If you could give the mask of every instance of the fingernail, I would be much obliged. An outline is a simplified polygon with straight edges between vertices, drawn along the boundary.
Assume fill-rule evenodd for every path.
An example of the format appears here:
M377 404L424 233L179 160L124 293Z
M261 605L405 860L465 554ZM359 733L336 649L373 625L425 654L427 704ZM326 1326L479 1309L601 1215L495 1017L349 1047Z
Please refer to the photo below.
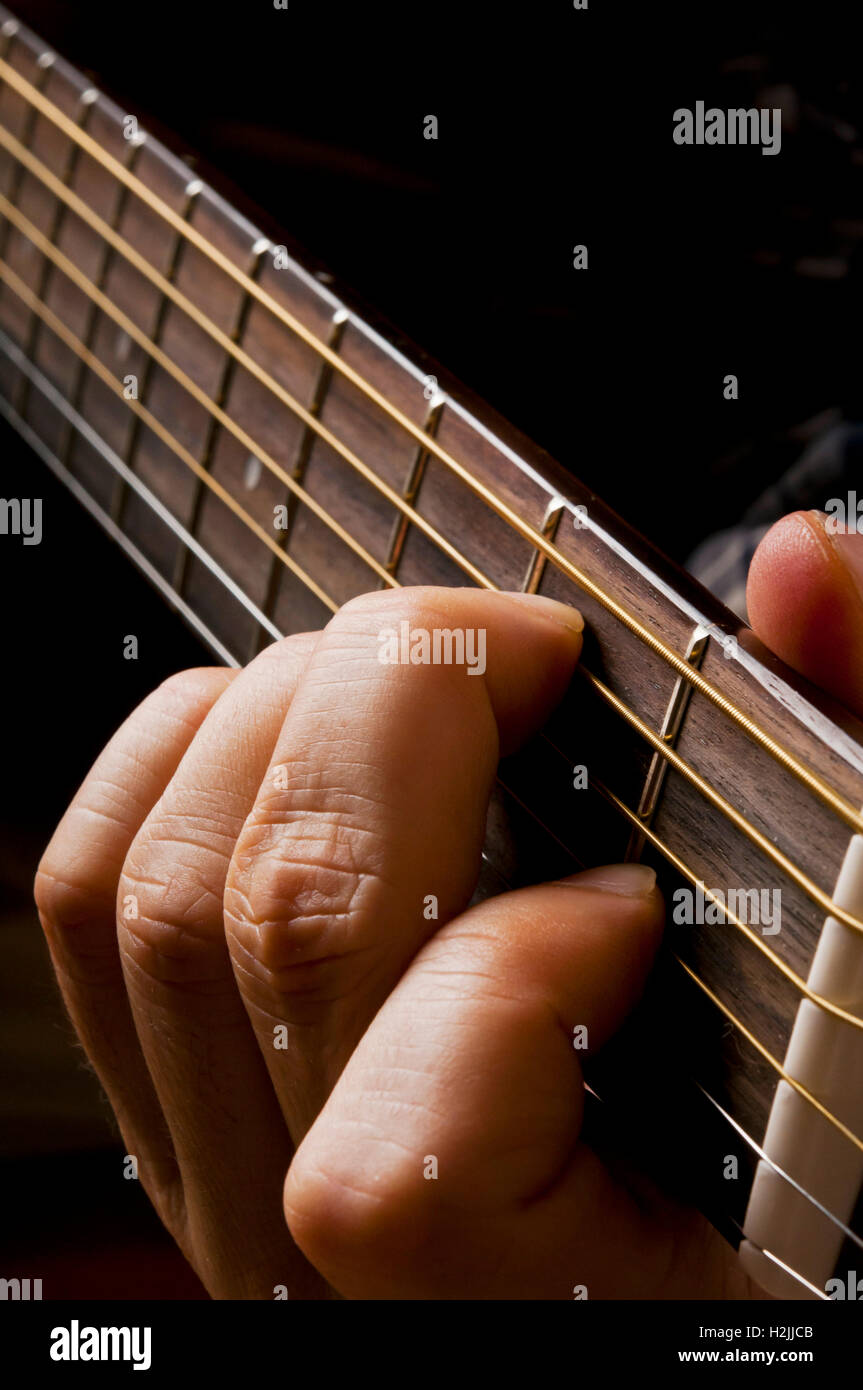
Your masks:
M859 532L835 529L837 524L835 518L824 513L812 513L817 519L850 576L862 600L863 598L863 536Z
M502 591L502 596L525 607L533 609L538 616L544 617L572 631L581 633L584 626L584 619L578 610L558 601L542 596L513 591Z
M652 892L656 883L656 874L653 868L639 863L624 863L592 868L559 881L560 886L564 886L611 893L623 896L646 897Z

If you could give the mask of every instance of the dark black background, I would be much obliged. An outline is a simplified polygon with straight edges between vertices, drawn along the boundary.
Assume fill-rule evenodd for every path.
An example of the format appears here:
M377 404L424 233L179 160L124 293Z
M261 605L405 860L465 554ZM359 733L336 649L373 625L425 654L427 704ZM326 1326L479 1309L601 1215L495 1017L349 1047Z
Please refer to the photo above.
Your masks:
M15 12L70 60L91 71L146 128L149 113L217 168L424 348L588 482L631 522L682 562L701 537L732 521L794 455L793 427L829 406L861 418L856 221L863 222L857 138L843 131L863 128L852 6L844 19L824 5L591 3L576 13L568 0L534 4L333 4L326 0L291 0L288 12L274 11L271 1L111 3L21 0ZM166 673L211 659L5 426L0 437L3 496L44 497L44 540L37 548L0 536L4 660L2 878L24 914L37 853L81 777L115 725ZM78 1206L46 1177L53 1147L43 1134L32 1159L33 1129L7 1143L6 1193L15 1190L16 1250L40 1248L58 1231L74 1247L89 1220L111 1220L104 1184L96 1190L90 1161L64 1159ZM679 149L671 141L672 111L701 99L724 107L745 104L770 84L791 85L802 117L775 159L751 149ZM842 222L848 273L837 281L801 270L801 259L834 255ZM730 371L741 379L740 401L724 401L721 378ZM572 245L589 246L590 270L572 271ZM139 636L139 661L122 659L123 635ZM423 117L439 116L439 141L423 140ZM37 997L47 1001L52 986L39 977ZM2 998L15 996L17 983L7 976ZM39 946L26 959L39 971Z

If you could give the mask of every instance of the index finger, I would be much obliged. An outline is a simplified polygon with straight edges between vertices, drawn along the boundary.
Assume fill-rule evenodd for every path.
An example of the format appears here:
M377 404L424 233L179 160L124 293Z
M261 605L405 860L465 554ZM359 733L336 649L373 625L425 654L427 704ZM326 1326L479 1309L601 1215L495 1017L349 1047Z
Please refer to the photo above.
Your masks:
M225 893L226 924L235 972L295 1141L306 1131L363 1031L424 939L467 904L475 886L489 795L501 748L511 748L539 727L562 696L580 651L582 620L573 609L543 598L469 590L407 589L366 596L347 605L327 627L303 675L256 802L237 843ZM287 1023L294 1037L286 1048L273 1048L273 1023Z

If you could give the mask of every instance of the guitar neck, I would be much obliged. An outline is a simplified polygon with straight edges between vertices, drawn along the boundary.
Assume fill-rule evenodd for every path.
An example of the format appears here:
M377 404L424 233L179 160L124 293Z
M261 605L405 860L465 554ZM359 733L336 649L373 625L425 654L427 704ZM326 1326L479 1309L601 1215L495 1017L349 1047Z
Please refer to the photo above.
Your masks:
M465 585L542 593L577 605L586 618L585 668L542 737L502 767L490 814L480 893L576 870L581 864L641 856L656 866L665 890L739 887L781 893L781 930L769 937L730 919L670 933L661 988L676 1021L691 1019L687 1057L664 1056L667 1093L684 1115L696 1083L726 1118L720 1143L753 1172L810 966L850 838L863 827L863 759L858 730L766 652L739 621L626 525L569 474L301 257L284 234L235 206L0 8L0 405L6 416L224 661L241 665L279 635L321 627L343 602L372 588L416 584ZM722 1196L728 1225L742 1217L746 1182Z

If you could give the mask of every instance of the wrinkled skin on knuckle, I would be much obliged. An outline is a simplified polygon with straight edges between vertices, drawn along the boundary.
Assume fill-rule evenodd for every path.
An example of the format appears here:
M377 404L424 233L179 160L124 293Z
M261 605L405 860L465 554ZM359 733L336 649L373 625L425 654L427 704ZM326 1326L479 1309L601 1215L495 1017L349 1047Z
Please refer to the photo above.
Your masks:
M259 823L246 829L236 850L225 895L225 920L235 966L244 973L254 998L257 992L264 1003L274 990L281 998L327 1003L344 995L358 980L358 962L366 951L366 924L375 919L386 890L374 867L363 868L362 833L333 815L317 816L296 823L297 834L290 827Z
M210 980L218 980L223 974L224 943L221 925L220 875L218 862L212 864L213 854L194 841L182 841L172 835L166 837L147 826L134 840L126 858L117 889L117 926L121 955L131 970L160 984L180 984L205 990Z

